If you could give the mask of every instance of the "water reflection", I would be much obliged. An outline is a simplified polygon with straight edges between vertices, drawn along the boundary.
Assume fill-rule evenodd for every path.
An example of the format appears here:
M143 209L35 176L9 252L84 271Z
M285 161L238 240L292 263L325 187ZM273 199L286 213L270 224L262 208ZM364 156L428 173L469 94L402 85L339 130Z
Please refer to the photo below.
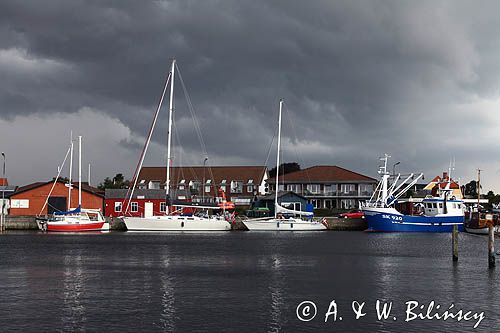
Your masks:
M63 301L64 305L63 310L63 314L61 317L63 329L65 331L73 331L82 328L87 321L85 303L84 297L85 293L84 271L82 267L83 260L82 255L82 249L71 251L64 255L63 260L64 264L63 283Z
M173 278L169 275L170 261L168 247L164 252L161 257L160 285L161 291L161 304L160 323L160 327L166 330L170 331L174 331L175 327L175 287Z
M273 254L271 258L271 270L270 274L269 289L271 296L270 323L269 323L268 332L280 332L282 328L282 309L284 305L283 294L284 281L284 277L282 273L282 262L278 254Z

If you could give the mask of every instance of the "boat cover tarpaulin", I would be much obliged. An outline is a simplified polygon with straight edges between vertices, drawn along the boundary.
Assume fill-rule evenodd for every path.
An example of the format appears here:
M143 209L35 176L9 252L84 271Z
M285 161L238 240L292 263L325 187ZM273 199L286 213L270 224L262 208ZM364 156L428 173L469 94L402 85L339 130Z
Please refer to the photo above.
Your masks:
M75 209L71 211L61 212L55 212L54 215L66 215L77 214L81 212L81 208L80 206Z

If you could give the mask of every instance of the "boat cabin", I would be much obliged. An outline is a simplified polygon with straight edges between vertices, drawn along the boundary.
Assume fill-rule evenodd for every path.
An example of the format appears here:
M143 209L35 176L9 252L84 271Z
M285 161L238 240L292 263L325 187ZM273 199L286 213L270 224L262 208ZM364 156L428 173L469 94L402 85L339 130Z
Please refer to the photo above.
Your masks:
M463 214L463 205L462 201L456 200L449 200L439 199L434 198L432 199L425 199L422 201L423 211L423 215L429 216L446 215L457 215ZM446 204L446 209L444 208Z

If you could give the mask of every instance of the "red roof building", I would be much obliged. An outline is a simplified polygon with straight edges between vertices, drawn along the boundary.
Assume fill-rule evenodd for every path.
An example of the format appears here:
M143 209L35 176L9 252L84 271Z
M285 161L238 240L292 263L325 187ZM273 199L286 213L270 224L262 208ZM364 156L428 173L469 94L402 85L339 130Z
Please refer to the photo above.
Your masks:
M267 167L263 166L215 166L209 167L196 166L192 167L171 167L171 174L170 187L172 195L171 200L188 200L194 202L217 203L221 198L220 190L224 191L228 201L232 201L236 205L249 205L254 196L266 193L266 181L268 177ZM143 167L138 177L137 188L142 189L164 189L166 180L166 167Z
M376 179L343 168L338 166L331 166L323 165L310 167L302 170L289 173L279 177L279 190L294 192L307 198L309 203L313 204L314 208L335 208L350 209L359 207L359 202L369 199L372 194L377 183ZM271 191L275 191L275 178L270 178L268 182Z
M45 202L55 181L52 180L47 182L38 182L20 187L10 196L10 215L28 215L33 216L50 214L57 211L66 211L68 208L68 187L65 181L60 180L56 182L51 194L46 205ZM87 184L82 182L82 208L103 210L104 200L104 192ZM78 205L78 183L73 183L73 189L71 193L71 208L76 208Z

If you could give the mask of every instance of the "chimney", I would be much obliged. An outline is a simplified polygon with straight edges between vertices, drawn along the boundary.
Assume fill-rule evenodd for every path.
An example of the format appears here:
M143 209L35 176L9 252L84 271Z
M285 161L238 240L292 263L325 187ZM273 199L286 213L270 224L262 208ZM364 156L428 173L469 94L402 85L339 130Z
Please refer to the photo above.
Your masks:
M448 178L448 173L447 172L443 172L443 180L447 180Z
M8 183L7 178L0 178L0 186L8 186Z

